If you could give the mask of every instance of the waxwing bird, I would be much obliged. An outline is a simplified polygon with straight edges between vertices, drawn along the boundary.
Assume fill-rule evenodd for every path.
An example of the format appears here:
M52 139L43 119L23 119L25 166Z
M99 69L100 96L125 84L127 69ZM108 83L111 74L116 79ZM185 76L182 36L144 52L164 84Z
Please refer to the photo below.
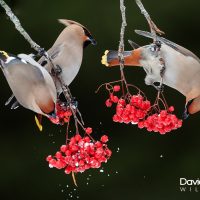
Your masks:
M47 71L34 60L29 56L25 54L19 54L17 57L4 51L0 51L0 66L7 81L13 93L10 100L14 97L17 99L18 103L24 107L44 116L50 117L54 116L55 112L55 105L57 96L55 85L51 77Z
M47 52L49 56L50 56L52 60L54 65L60 68L60 72L61 77L64 81L65 84L68 85L73 81L77 74L80 68L82 62L83 52L83 48L84 48L90 44L90 43L94 45L96 44L96 42L89 31L82 25L74 21L65 19L59 19L59 22L65 25L66 27L60 34L51 48ZM52 63L44 58L43 56L38 62L51 74L56 86L57 92L60 95L62 91L61 87L59 82L53 74L52 71Z
M181 93L186 97L186 104L185 119L188 111L188 114L193 114L200 111L200 59L194 54L190 51L164 38L156 36L159 44L152 44L140 47L133 50L124 52L124 65L129 66L142 66L146 73L145 83L148 85L154 85L154 83L162 81L165 85L175 89ZM107 50L102 58L102 63L108 67L116 66L119 65L119 61L117 51L109 51ZM152 34L147 32L141 31L137 31L138 34L151 38L152 38ZM161 79L161 72L163 69L159 58L163 58L165 64L165 68L163 73L163 77Z

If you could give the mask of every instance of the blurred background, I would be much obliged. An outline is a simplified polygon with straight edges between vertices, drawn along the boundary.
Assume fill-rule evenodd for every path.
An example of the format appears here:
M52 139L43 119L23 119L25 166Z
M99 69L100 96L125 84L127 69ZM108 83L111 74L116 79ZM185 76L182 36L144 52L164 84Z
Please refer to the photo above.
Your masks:
M109 134L110 140L109 145L114 153L108 163L103 165L103 174L99 169L95 170L92 169L76 176L79 188L74 188L71 175L65 175L62 170L50 169L45 159L47 155L54 153L65 142L65 128L51 124L47 119L43 120L44 130L41 134L34 123L34 113L21 107L14 111L4 106L5 101L10 97L11 91L1 72L0 79L0 120L0 191L1 199L31 199L47 199L51 200L58 199L78 199L133 200L174 200L199 199L200 193L194 192L180 192L179 185L179 178L196 179L200 177L200 125L200 112L184 122L183 127L164 136L138 129L137 126L112 123L113 108L107 109L104 103L108 95L105 90L101 90L97 95L94 90L102 83L120 79L119 68L109 69L100 64L101 56L106 49L118 49L119 35L121 23L121 15L119 9L119 0L103 0L99 1L89 0L61 0L57 1L39 0L30 1L24 0L6 0L19 18L23 26L37 43L46 49L50 48L57 37L64 27L57 22L58 18L72 19L81 23L89 29L98 42L97 46L90 46L85 49L83 61L80 72L70 87L73 94L79 100L79 106L87 126L91 126L95 131L94 136L97 140L104 133ZM195 0L188 1L184 0L143 0L144 5L151 15L156 24L166 33L167 38L189 49L200 56L199 42L200 28L199 29L200 19L199 12L200 2ZM30 46L19 33L15 30L14 25L10 22L2 9L0 9L0 49L16 54L21 53L34 53ZM126 7L127 21L125 50L132 49L126 40L131 39L141 45L148 44L152 41L134 34L134 29L148 30L147 24L133 0L125 0ZM155 99L156 95L155 89L144 84L144 71L138 68L131 67L124 69L128 81L140 87L151 100ZM184 107L185 98L174 90L166 87L165 95L169 105L174 105L176 114L181 118Z

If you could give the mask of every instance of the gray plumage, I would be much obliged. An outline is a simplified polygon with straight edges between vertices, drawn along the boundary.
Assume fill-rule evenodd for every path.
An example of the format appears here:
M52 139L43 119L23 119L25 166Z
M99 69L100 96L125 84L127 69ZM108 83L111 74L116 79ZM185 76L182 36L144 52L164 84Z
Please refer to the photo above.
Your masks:
M164 84L169 86L175 89L181 93L186 97L186 105L189 101L194 100L189 106L188 111L192 114L200 110L200 59L193 53L187 49L181 46L162 37L157 36L157 40L161 42L161 46L160 53L161 57L164 59L166 68L164 72L163 80ZM142 56L140 63L144 68L147 74L145 80L145 81L149 86L155 82L160 82L161 80L160 71L161 69L158 58L156 57L154 52L151 51L152 45L148 45L141 48ZM145 37L152 38L151 33L143 31L138 31L137 29L136 33Z
M55 109L56 97L56 90L55 85L51 77L47 71L29 56L24 54L20 54L16 57L8 54L4 52L4 56L1 55L1 68L10 87L13 93L17 100L22 106L35 112L44 115L48 117L50 114L54 113Z

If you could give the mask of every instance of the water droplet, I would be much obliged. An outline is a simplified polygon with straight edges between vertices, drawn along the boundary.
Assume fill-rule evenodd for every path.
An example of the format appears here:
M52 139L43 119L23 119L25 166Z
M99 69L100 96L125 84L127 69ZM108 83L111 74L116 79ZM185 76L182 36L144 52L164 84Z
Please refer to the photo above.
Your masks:
M107 175L110 176L110 174Z
M118 171L117 171L114 173L118 174Z
M67 189L69 186L70 185L66 185Z
M62 192L64 192L63 188L61 191Z
M160 155L160 158L163 158L163 155Z
M100 169L100 172L103 173L105 171L102 169Z

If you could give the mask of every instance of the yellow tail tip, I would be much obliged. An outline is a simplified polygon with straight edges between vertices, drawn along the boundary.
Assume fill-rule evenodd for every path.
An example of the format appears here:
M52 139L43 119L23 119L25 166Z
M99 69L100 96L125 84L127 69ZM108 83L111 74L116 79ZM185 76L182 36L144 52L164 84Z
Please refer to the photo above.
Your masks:
M43 129L42 125L41 125L39 120L38 120L37 116L35 116L35 120L36 124L40 131L44 130Z
M108 67L109 65L107 62L107 55L109 51L107 49L104 53L104 55L102 57L101 63L104 65Z
M8 53L4 51L1 51L0 49L0 53L2 53L7 59L9 57Z

